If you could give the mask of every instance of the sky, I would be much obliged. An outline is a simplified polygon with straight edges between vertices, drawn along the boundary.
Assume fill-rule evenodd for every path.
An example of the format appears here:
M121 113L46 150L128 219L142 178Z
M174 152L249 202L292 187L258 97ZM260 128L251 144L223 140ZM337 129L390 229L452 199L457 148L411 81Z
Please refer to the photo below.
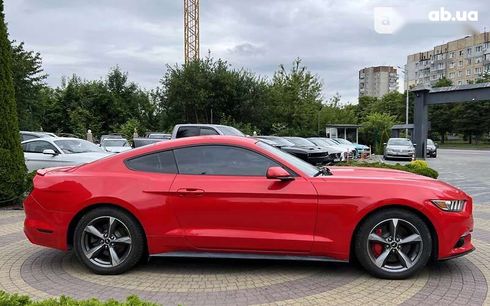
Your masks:
M344 103L356 103L358 95L358 71L364 67L381 65L404 66L408 54L429 50L434 46L486 29L490 30L490 3L486 0L424 0L398 1L282 0L200 0L200 25L201 57L208 56L225 59L235 68L243 68L269 79L280 64L290 65L295 58L301 58L305 66L319 77L323 85L323 97L327 99L338 93ZM168 65L183 64L183 0L5 0L5 13L11 39L25 42L26 48L41 53L48 84L55 87L60 85L62 77L76 74L86 79L101 79L116 65L128 73L130 79L146 89L156 88ZM442 20L448 13L466 20ZM403 89L403 73L400 73L400 88Z

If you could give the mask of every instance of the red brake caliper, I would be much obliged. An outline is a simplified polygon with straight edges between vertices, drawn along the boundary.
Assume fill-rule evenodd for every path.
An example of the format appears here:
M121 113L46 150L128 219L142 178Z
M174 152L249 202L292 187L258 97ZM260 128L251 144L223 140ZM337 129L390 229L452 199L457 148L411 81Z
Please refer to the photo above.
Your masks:
M372 250L375 256L377 257L381 255L384 246L380 243L378 242L376 242L372 244ZM381 228L377 228L375 232L377 235L382 236L382 232Z

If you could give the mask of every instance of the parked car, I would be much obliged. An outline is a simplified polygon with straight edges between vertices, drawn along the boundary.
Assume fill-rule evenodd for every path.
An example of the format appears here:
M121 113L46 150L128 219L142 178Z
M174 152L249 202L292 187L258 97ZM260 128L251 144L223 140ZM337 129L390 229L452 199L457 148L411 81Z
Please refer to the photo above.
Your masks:
M117 133L112 133L110 134L106 134L101 136L100 138L100 142L104 141L104 140L109 138L112 139L121 139L124 137L121 134Z
M315 137L309 137L311 138L307 138L307 140L313 143L317 146L325 149L329 152L329 156L330 155L334 154L334 161L345 161L347 158L349 153L348 150L332 142L329 142L327 138Z
M430 157L437 157L437 150L438 146L436 142L435 144L431 139L427 139L427 143L426 148L427 156Z
M74 138L52 137L46 137L27 140L22 142L22 146L24 154L26 166L29 172L42 168L77 165L89 162L111 155L112 153L106 152L96 145L85 140Z
M224 125L206 124L178 124L173 129L171 138L174 139L187 137L209 135L218 135L241 136L245 136L242 132L237 129L233 127Z
M31 139L49 137L57 137L54 133L44 132L34 132L24 131L20 131L20 135L21 141L23 141Z
M342 138L329 138L329 140L345 148L349 151L350 155L349 157L350 159L357 158L357 150L352 143L348 142L349 141L344 142Z
M129 150L133 149L132 148L127 140L123 138L105 138L105 139L101 141L100 146L102 149L108 152L117 153L123 152Z
M149 132L150 133L146 133L146 138L152 139L156 139L169 140L171 139L171 134L165 133Z
M384 154L384 159L404 159L415 160L415 148L410 139L402 138L390 138L385 145Z
M136 148L152 144L163 141L167 141L171 139L171 134L155 132L148 132L150 133L146 133L145 137L143 137L133 138L133 147Z
M370 148L369 147L355 143L353 143L345 139L341 138L332 138L332 140L338 143L347 147L348 149L352 151L352 147L354 150L353 152L354 158L359 158L363 152L364 154L365 150L367 150Z
M304 142L299 146L300 141L297 140L294 142L286 137L270 136L257 136L257 138L262 139L266 139L271 140L277 143L279 148L284 151L297 157L313 165L322 164L326 164L332 162L332 161L328 155L328 151L321 149L317 147L313 144L307 141L305 146Z
M208 256L222 257L348 261L356 259L366 270L379 278L402 279L412 276L433 260L443 260L467 254L474 249L471 239L473 228L471 196L443 182L406 172L387 169L344 167L318 168L254 138L224 136L220 137L194 137L165 142L121 153L81 166L39 170L33 180L33 189L24 202L25 216L24 231L30 242L66 251L72 248L80 262L97 274L118 274L129 270L144 259L145 254L163 256Z

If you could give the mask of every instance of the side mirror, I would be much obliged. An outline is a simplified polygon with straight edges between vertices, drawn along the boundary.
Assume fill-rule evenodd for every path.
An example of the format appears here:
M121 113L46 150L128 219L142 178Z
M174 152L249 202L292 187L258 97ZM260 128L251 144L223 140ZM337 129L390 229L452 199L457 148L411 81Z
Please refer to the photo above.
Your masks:
M50 149L45 149L44 151L43 149L43 154L52 155L52 156L56 156L57 154L54 150Z
M268 167L266 175L267 179L278 179L283 181L290 180L295 180L293 179L295 178L290 175L291 174L281 167Z
M416 147L418 145L414 143L413 146Z
M434 143L435 147L437 148L439 146L438 143Z

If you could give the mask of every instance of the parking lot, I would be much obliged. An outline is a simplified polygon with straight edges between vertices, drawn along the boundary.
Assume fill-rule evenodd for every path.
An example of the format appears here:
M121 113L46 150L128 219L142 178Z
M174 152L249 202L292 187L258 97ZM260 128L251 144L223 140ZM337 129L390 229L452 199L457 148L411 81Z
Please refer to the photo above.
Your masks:
M489 304L487 279L490 279L490 172L490 151L440 150L437 159L428 159L429 165L439 171L440 179L459 187L473 196L475 203L475 231L473 237L477 250L467 256L432 265L414 278L401 281L375 279L355 266L344 264L281 261L266 261L210 259L153 259L147 264L141 265L128 273L117 276L103 276L92 274L79 264L72 253L65 253L31 245L25 238L22 232L23 212L10 210L0 212L0 290L28 294L35 298L63 295L86 299L91 297L124 299L131 294L166 305L225 305L272 304L276 305L295 304L301 305L348 304L385 304L430 305L438 304L471 305Z

